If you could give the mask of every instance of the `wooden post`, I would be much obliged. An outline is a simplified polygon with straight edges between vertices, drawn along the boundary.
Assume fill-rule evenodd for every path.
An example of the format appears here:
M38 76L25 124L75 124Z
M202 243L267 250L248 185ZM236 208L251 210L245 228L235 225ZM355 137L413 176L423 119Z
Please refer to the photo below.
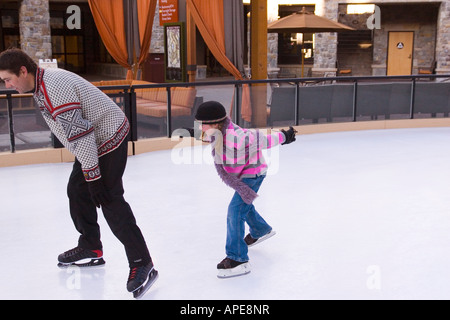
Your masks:
M267 0L251 0L251 68L252 80L262 80L267 79L267 6ZM267 126L267 84L261 84L259 85L252 85L252 89L251 93L252 97L252 127L263 127Z
M190 12L189 6L186 6L187 14L187 53L187 66L188 82L195 82L196 78L196 63L197 65L196 58L196 26L193 18Z

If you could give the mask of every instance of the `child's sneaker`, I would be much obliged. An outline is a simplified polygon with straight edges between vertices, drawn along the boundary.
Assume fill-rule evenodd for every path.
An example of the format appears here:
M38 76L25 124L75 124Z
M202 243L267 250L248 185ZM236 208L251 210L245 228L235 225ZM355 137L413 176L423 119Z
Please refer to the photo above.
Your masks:
M250 273L251 269L251 267L248 261L244 262L241 262L233 260L229 258L225 258L217 265L218 273L217 277L220 278L226 278L238 276L243 275Z
M244 239L244 240L248 246L249 247L253 246L275 235L277 233L273 230L271 230L265 235L259 238L253 238L249 233Z
M76 247L63 253L58 256L58 267L62 268L66 268L73 265L80 267L88 267L103 266L105 263L104 259L102 258L103 254L102 250L92 250L84 249L80 247Z

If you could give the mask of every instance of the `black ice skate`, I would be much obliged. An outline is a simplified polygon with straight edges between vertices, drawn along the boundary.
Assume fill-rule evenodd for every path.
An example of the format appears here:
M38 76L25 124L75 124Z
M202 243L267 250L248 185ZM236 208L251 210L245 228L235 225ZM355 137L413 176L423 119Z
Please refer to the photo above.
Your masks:
M244 240L248 246L249 247L253 246L275 235L277 233L273 230L272 230L265 235L259 238L253 238L249 233L244 239Z
M231 259L227 257L227 258L223 259L217 266L218 272L217 278L226 278L239 276L244 275L250 273L251 269L251 267L248 261L246 262L239 262Z
M58 256L58 267L62 268L66 268L74 265L80 267L93 267L102 266L106 263L102 257L103 255L102 250L90 250L77 247L63 253Z
M142 297L149 289L158 278L158 271L154 267L151 261L150 263L144 266L134 267L130 269L130 271L127 283L127 290L133 293L134 298L138 299Z

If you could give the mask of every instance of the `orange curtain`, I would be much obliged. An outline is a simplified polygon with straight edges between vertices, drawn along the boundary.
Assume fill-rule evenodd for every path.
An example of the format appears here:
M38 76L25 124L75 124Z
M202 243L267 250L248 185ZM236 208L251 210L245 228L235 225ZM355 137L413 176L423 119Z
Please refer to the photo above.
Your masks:
M138 10L139 31L140 35L141 51L140 57L138 63L140 68L146 60L148 55L151 42L152 31L157 2L157 0L137 0Z
M128 64L128 56L126 40L127 40L127 34L124 26L125 22L124 15L123 0L89 0L89 5L95 22L100 35L108 51L118 64L128 69L127 79L135 79L137 75L133 70L133 65ZM135 61L139 67L144 63L148 55L151 38L153 21L156 7L157 0L137 0L141 54L138 61Z
M119 64L126 68L129 68L127 61L127 56L126 39L124 25L123 0L89 0L90 8L100 35L108 51L115 60Z
M226 56L225 45L224 19L223 12L223 0L187 0L187 5L188 5L194 21L198 28L204 40L211 52L220 64L238 80L243 80L243 77L241 73ZM251 123L252 112L251 107L249 86L244 84L243 89L241 111L242 118Z

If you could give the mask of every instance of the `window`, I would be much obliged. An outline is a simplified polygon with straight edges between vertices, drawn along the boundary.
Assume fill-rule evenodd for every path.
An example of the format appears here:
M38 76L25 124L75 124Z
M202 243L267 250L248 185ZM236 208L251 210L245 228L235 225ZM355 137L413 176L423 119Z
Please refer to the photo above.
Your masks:
M357 14L374 13L375 9L375 5L373 4L351 4L347 6L347 14Z
M83 28L79 29L68 29L66 25L67 18L72 14L70 13L66 13L67 5L52 7L50 13L51 18L50 19L52 50L53 59L58 60L58 67L80 74L85 73L86 70L85 65L85 57L84 32ZM82 26L83 24L83 16L81 16L82 20Z
M314 34L310 33L301 34L291 33L278 33L278 65L295 64L301 64L301 50L304 49L305 57L304 63L312 64L314 60ZM282 18L294 13L301 11L304 6L308 12L314 12L314 6L296 5L279 5L279 17Z
M20 47L19 17L18 10L6 9L2 9L0 6L0 51L10 48L16 47Z

